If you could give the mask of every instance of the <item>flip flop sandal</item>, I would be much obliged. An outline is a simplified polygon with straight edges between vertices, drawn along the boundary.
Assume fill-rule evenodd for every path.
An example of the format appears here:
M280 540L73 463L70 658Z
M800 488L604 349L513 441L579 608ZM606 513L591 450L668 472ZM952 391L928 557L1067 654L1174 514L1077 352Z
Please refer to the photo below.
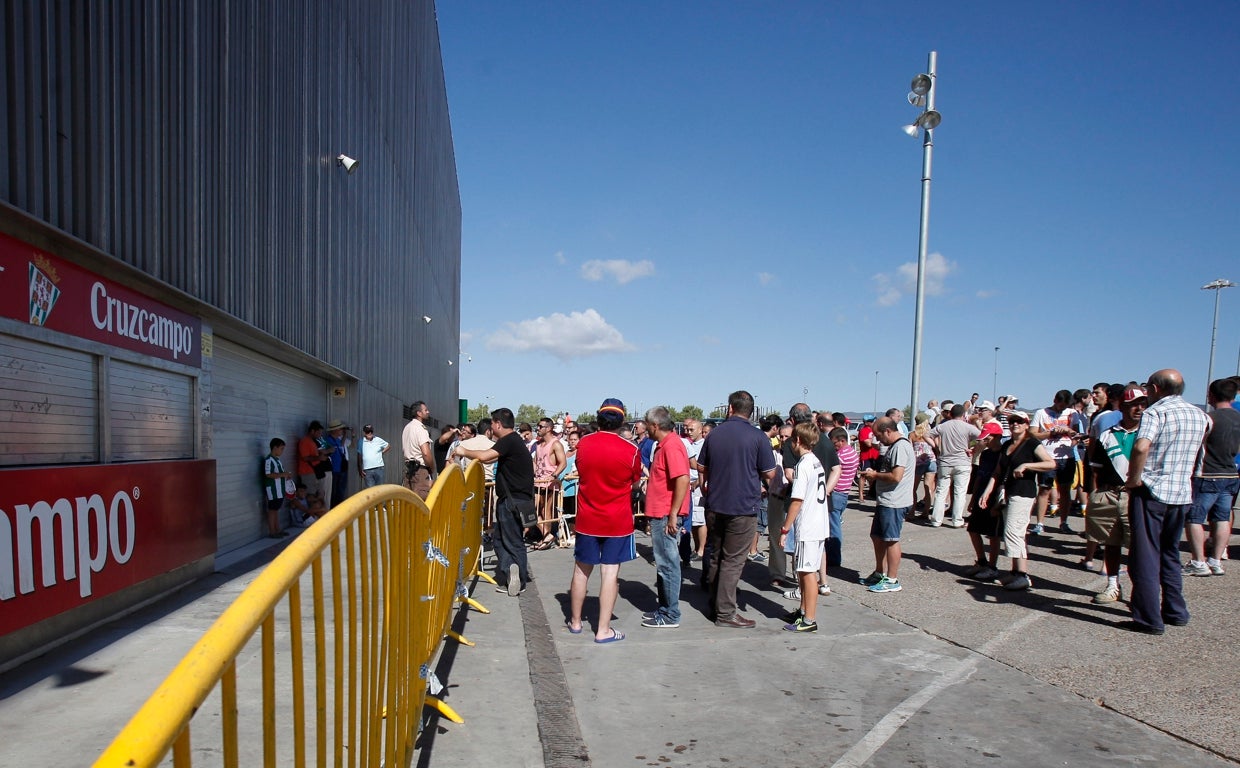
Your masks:
M583 626L576 629L573 629L571 625L571 620L565 620L565 627L570 633L575 634L581 634L583 631Z
M605 644L618 642L625 639L625 635L622 633L612 628L612 636L604 639L595 639L593 643L600 644Z

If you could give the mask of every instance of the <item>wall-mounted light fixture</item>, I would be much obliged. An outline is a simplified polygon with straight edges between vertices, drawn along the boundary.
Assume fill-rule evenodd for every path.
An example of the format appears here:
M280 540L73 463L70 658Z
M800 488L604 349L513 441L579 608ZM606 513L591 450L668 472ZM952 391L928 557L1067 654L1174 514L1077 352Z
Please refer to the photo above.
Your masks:
M352 174L357 169L358 161L343 154L339 154L336 159L338 165L344 168L348 174Z

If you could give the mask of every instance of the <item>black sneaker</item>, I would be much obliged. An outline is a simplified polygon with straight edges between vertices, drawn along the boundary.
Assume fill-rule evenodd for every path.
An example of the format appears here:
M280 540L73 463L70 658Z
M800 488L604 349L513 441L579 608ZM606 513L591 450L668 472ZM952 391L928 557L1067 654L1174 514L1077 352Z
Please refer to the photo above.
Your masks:
M796 621L785 624L782 630L794 632L816 632L818 628L816 622L805 621L803 617L798 617Z
M798 608L784 614L781 618L788 624L792 624L802 619L804 617L801 609Z

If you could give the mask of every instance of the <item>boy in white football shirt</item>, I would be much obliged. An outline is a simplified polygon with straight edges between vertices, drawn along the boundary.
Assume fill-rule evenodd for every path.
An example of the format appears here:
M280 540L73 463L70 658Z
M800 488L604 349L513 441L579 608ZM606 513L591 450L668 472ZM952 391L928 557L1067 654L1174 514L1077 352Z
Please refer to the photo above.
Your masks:
M796 424L793 435L793 450L798 459L791 487L790 498L784 525L781 529L781 546L785 546L789 532L795 524L795 543L794 568L797 573L801 596L801 608L788 617L790 621L782 629L797 632L817 632L816 607L818 595L818 571L824 555L825 542L829 534L828 497L826 490L826 472L812 450L819 439L819 432L813 421Z

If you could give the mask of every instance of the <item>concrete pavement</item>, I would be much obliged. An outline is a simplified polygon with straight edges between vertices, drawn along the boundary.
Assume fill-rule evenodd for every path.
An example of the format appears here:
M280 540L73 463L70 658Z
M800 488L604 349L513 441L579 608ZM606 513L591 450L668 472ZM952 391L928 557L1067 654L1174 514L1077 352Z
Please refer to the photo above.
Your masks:
M640 614L655 604L647 540L638 538L639 560L621 568L621 595L613 623L628 639L605 647L563 629L572 553L564 549L530 555L536 580L522 597L512 599L480 581L474 593L493 613L457 615L456 626L478 645L471 648L447 644L437 666L446 701L467 720L462 726L431 717L423 734L418 765L595 766L832 766L1109 765L1235 766L1240 748L1232 714L1240 673L1230 662L1239 629L1229 588L1234 575L1186 580L1192 622L1157 639L1116 630L1124 608L1090 604L1101 578L1074 566L1084 541L1058 532L1033 541L1033 592L1014 594L958 575L972 560L964 531L906 524L903 593L869 594L851 578L873 568L868 539L869 509L854 504L845 516L845 568L830 582L836 594L821 599L817 635L784 633L776 616L793 606L768 587L765 565L748 564L741 593L743 610L760 624L752 630L718 629L705 618L693 568L681 596L686 602L681 629L655 630L640 627ZM0 765L83 765L91 762L196 638L253 577L260 561L239 564L162 602L0 677ZM597 617L597 601L587 601L587 624Z

